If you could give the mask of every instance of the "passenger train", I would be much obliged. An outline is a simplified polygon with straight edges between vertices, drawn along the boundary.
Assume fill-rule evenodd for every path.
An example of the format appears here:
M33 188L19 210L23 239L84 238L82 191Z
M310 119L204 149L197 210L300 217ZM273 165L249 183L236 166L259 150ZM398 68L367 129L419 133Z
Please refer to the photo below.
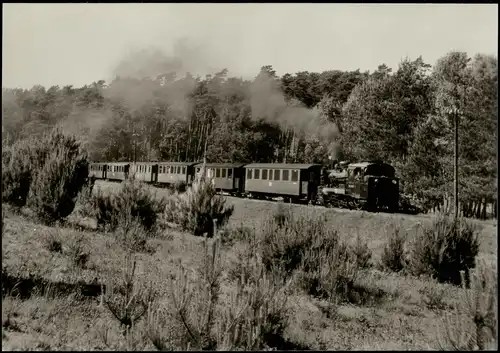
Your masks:
M398 210L399 194L399 179L395 177L395 170L391 165L378 161L354 163L328 170L319 164L255 163L205 163L207 175L211 177L217 190L235 196L262 199L271 199L280 198L289 202L318 204L328 207L342 207L373 210L387 210L393 212ZM98 179L123 181L130 176L142 181L159 185L172 185L179 183L190 185L204 163L182 162L109 162L107 163L91 163L88 176Z

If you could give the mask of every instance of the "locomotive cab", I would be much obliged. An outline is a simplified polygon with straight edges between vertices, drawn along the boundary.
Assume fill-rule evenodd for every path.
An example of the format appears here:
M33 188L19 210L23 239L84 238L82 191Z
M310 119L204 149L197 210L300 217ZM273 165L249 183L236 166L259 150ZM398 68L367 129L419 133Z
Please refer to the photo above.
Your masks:
M399 200L399 181L395 176L395 169L389 164L381 162L363 162L349 165L347 173L346 194L356 199L370 210L381 209L387 209L392 211L397 209Z

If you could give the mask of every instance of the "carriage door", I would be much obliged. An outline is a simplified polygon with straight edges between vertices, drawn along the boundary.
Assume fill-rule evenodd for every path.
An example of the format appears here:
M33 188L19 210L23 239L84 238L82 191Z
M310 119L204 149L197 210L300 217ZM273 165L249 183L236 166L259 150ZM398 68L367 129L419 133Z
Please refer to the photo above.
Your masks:
M125 165L124 168L124 179L128 179L129 173L130 165Z
M158 180L158 165L152 165L151 168L152 168L151 175L151 182L156 183Z
M106 165L102 165L103 171L103 179L107 179L107 170L108 166Z
M317 189L316 174L314 170L310 170L309 173L308 192L308 200L314 200L316 196Z

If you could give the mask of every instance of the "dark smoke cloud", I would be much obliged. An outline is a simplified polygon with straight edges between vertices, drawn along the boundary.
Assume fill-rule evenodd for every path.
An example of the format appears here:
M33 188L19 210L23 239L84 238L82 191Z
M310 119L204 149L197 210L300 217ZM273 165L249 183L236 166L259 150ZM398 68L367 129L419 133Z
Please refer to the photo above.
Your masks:
M339 131L336 125L328 120L319 108L309 109L305 107L298 101L287 102L283 93L276 79L265 73L261 73L251 85L250 90L250 99L252 110L252 116L257 119L261 118L272 123L277 123L283 127L289 129L293 129L298 135L303 134L309 138L316 138L327 146L329 154L335 159L338 151L338 143Z
M187 98L196 86L197 82L192 76L186 77L186 74L198 75L213 74L222 70L207 62L210 53L202 46L182 38L174 44L171 50L167 51L152 47L132 52L120 61L112 71L113 77L118 77L103 92L106 98L121 101L130 112L134 112L157 97L167 102L173 110L177 111L179 117L188 119L191 107ZM317 139L328 148L329 154L335 158L338 146L337 141L339 132L335 124L327 120L323 115L320 109L308 109L295 100L287 103L276 79L261 73L251 84L248 97L252 110L252 116L256 119L260 118L273 123L277 123L284 128L293 129L298 136L303 135L307 138ZM85 116L83 129L93 136L109 121L112 115L109 111L78 111L73 114L73 120L68 119L67 128L76 131L82 131L81 117Z

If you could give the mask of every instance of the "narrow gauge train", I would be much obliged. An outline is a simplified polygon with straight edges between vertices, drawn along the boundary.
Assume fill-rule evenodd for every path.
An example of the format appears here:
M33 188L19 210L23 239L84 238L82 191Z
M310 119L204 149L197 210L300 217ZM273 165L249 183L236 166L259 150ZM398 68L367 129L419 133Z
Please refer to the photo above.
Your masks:
M307 202L332 207L361 208L371 210L386 209L390 211L397 211L399 199L399 181L392 166L381 161L347 164L346 168L326 171L320 164L234 163L206 163L207 176L211 177L217 190L235 196L261 199L280 198L295 203ZM97 179L124 180L131 175L140 180L156 184L174 184L180 182L190 185L204 163L184 162L140 162L136 163L118 162L91 163L89 175Z

